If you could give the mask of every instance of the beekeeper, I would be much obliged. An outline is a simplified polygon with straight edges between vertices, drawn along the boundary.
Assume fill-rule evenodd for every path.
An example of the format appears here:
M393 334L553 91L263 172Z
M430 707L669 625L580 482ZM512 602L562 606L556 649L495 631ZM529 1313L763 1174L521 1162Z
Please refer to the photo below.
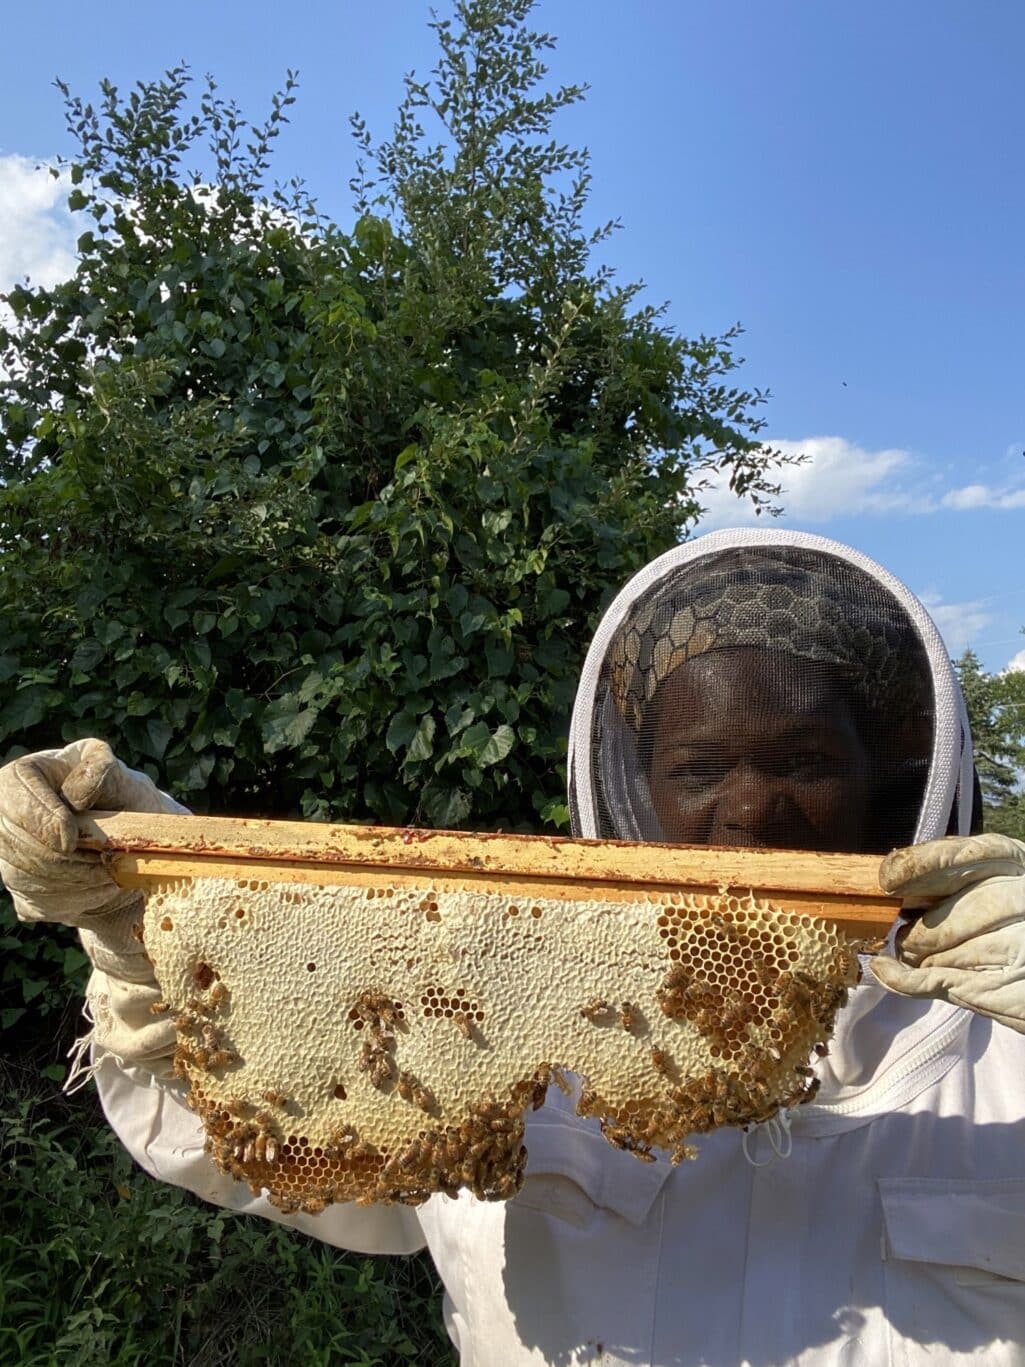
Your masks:
M132 930L138 896L115 888L96 857L76 852L72 809L182 810L93 740L17 760L0 771L0 871L21 917L78 925L95 968L89 989L95 1078L108 1118L145 1170L222 1205L294 1225L343 1248L400 1254L428 1245L446 1287L446 1321L464 1364L734 1364L1025 1363L1025 847L1007 837L972 835L972 757L963 706L948 656L925 610L900 582L861 554L820 538L786 531L718 532L674 549L637 575L608 609L586 661L571 729L570 767L573 828L580 836L880 852L885 887L932 906L873 968L841 1014L816 1099L747 1133L726 1129L701 1137L696 1162L643 1164L610 1146L559 1092L527 1122L528 1174L520 1196L504 1204L436 1196L419 1208L333 1206L320 1216L284 1216L212 1167L200 1128L168 1066L172 1026L148 1013L157 991Z

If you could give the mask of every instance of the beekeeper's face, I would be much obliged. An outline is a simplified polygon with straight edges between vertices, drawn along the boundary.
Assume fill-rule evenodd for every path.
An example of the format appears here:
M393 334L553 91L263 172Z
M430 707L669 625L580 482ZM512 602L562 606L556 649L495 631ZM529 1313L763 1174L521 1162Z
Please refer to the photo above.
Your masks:
M871 755L857 725L849 693L836 671L806 660L746 646L711 651L677 667L659 687L644 726L651 797L666 840L680 843L869 852Z

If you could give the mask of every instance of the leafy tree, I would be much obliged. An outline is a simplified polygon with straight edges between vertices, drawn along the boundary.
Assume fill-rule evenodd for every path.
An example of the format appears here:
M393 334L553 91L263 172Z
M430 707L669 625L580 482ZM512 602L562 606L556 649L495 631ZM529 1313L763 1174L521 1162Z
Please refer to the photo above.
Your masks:
M773 497L774 454L759 445L761 393L733 386L735 335L681 339L636 291L588 265L589 249L612 229L586 231L587 156L551 138L553 116L583 96L581 87L545 88L543 56L553 40L529 29L530 0L458 0L453 19L435 19L439 64L425 83L409 76L392 137L376 144L358 116L357 219L347 231L326 221L300 186L266 188L272 147L295 95L291 76L263 126L250 126L210 80L197 94L184 67L123 94L106 82L96 107L65 90L68 126L76 141L71 205L85 220L75 278L52 289L18 286L6 298L16 320L0 337L6 379L0 387L0 547L3 553L0 742L9 754L95 732L198 808L440 825L519 826L565 821L564 731L585 644L603 602L639 565L687 533L708 471L725 468L735 489L764 504Z
M73 141L71 206L83 219L76 276L51 290L23 284L5 298L14 320L0 335L0 757L96 733L197 808L323 818L528 827L565 821L564 731L585 644L603 602L640 564L687 533L708 471L725 469L736 492L771 502L776 456L759 445L761 393L733 385L735 335L684 340L629 287L589 265L589 250L611 230L586 231L587 157L552 139L552 120L583 91L545 88L543 57L552 40L528 28L529 0L457 0L453 20L437 19L438 66L426 83L409 78L392 137L377 144L357 117L356 218L345 230L325 220L300 185L268 186L271 150L295 96L291 75L262 126L251 126L210 80L197 90L183 67L123 94L106 82L95 106L62 88ZM4 1284L19 1292L0 1317L0 1339L34 1361L224 1362L298 1345L311 1361L448 1360L423 1298L434 1274L422 1260L411 1277L257 1230L130 1177L109 1136L67 1118L54 1101L17 1104L3 1075L6 1120L0 1159L27 1233L3 1246ZM69 940L22 930L4 907L4 1028L8 1057L44 1062L53 1078L70 1028L65 1002L83 959ZM65 1268L69 1248L89 1271L61 1296L36 1294L40 1267ZM252 1300L262 1269L285 1267L282 1296ZM205 1334L213 1291L226 1341Z
M1025 796L1022 791L1022 772L1025 768L1025 671L1010 671L1000 674L990 674L983 670L975 653L969 649L955 662L972 728L976 764L983 795L985 828L1025 839Z

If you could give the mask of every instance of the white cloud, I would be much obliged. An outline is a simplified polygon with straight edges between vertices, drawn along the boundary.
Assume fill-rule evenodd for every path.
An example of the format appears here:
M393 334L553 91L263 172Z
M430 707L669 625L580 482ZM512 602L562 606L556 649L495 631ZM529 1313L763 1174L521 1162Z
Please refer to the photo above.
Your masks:
M986 600L976 600L959 603L944 603L939 595L933 592L923 592L919 596L939 630L949 652L953 656L959 656L993 619L992 613L986 609Z
M915 490L916 463L908 451L893 447L871 452L840 436L817 436L798 441L771 439L767 443L789 455L806 455L805 463L784 467L777 476L783 488L779 500L787 518L804 523L826 522L840 516L923 511L922 503L933 501ZM757 517L750 505L734 496L725 480L716 480L699 496L707 511L699 526L704 531L723 526L755 523Z
M838 517L932 514L941 511L1007 510L1025 508L1025 487L1011 482L1001 486L978 483L943 490L927 463L901 448L866 449L840 436L814 436L801 440L767 439L767 444L790 456L805 455L804 463L783 468L776 476L781 486L779 501L785 520L806 524L826 523ZM750 525L759 520L750 504L731 493L726 479L715 476L699 497L707 510L698 527L702 532L733 525Z
M1025 507L1025 489L1009 487L1002 489L996 489L983 484L972 484L949 491L942 496L940 503L943 508L957 510L987 509L1000 510L1012 509Z
M75 244L77 232L65 203L70 184L66 173L53 178L48 167L20 155L2 155L0 159L0 292L29 276L33 284L49 287L73 274L75 267Z
M1006 673L1018 671L1025 672L1025 648L1012 657L1012 658L1001 672Z

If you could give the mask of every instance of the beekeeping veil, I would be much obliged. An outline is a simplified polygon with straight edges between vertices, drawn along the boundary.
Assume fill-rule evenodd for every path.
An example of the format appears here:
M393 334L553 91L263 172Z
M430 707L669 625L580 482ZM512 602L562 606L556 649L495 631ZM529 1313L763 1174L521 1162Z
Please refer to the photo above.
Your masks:
M692 839L694 843L749 843L707 834L691 838L665 829L664 783L657 775L667 706L674 738L704 735L688 752L682 785L714 808L716 788L738 761L749 765L785 785L804 779L803 765L843 767L843 757L806 759L784 723L753 751L724 759L710 752L702 717L722 712L733 675L755 670L780 709L799 715L812 695L839 697L862 755L861 787L870 813L859 849L866 854L971 829L973 793L971 742L959 687L944 645L924 607L903 584L872 560L841 544L809 534L770 530L720 531L674 548L639 572L614 599L599 626L584 666L570 734L570 809L576 836L637 840ZM801 848L811 846L796 807L781 799L771 844ZM749 737L758 720L747 715L738 731ZM724 756L732 749L728 728L721 729Z

